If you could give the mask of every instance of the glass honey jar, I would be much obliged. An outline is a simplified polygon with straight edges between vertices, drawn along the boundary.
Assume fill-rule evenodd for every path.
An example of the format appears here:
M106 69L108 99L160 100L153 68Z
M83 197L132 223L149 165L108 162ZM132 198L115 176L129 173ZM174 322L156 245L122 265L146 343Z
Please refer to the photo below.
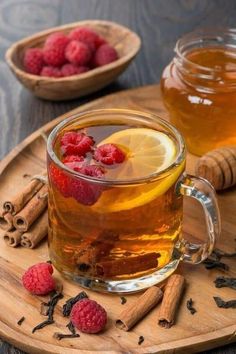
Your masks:
M161 89L164 103L169 112L171 122L181 131L184 136L188 150L195 155L202 155L208 151L221 146L232 145L236 145L236 29L211 29L209 30L202 30L190 33L178 40L175 49L175 57L171 62L164 70L161 81Z

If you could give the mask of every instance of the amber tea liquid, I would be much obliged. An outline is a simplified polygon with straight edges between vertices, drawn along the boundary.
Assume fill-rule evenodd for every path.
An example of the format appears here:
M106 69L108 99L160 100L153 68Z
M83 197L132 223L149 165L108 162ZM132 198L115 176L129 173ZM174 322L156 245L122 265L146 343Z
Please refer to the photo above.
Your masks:
M97 200L86 206L74 198L63 194L50 173L55 166L54 162L49 158L48 162L49 180L49 247L50 257L55 267L65 275L73 278L82 277L89 279L107 279L118 280L134 278L151 273L169 263L173 256L173 249L181 237L182 215L182 197L175 194L175 185L184 168L184 164L176 165L161 177L147 179L153 161L159 162L158 158L149 162L153 147L149 146L150 137L136 140L135 136L127 133L128 130L135 127L119 124L103 124L81 128L81 124L73 125L73 131L83 132L92 137L97 145L122 131L126 131L128 144L124 149L129 157L128 146L139 146L141 152L146 149L147 153L141 169L128 165L106 166L106 173L102 179L109 181L145 178L142 183L128 183L119 185L111 183L104 185L101 181L82 180L88 190L95 190ZM59 141L61 136L72 128L67 128L59 133L54 144L54 151L58 158L63 161ZM94 164L92 153L88 153L86 158L87 164ZM63 172L58 165L57 177L60 172L67 177L67 172ZM73 179L80 180L78 176L70 176L73 186ZM176 142L169 136L175 149Z

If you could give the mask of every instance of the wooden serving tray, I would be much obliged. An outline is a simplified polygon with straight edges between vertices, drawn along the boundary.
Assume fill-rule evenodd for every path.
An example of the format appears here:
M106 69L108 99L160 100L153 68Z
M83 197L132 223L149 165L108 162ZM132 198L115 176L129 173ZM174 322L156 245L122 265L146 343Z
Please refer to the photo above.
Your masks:
M80 338L59 340L53 338L53 332L65 332L65 324L69 321L61 316L61 307L65 300L81 291L80 287L64 279L55 271L55 275L63 281L65 298L59 302L54 316L56 323L32 334L32 328L45 318L38 313L42 298L30 295L21 285L21 276L26 268L37 262L48 260L47 246L45 242L36 249L32 250L22 248L14 249L7 246L0 237L0 302L1 306L0 317L0 337L29 353L51 354L98 353L108 354L123 353L193 353L236 341L236 309L218 309L212 296L219 296L226 300L236 298L235 290L224 288L216 289L213 282L217 275L222 275L224 271L214 270L206 270L203 265L192 266L187 264L182 264L179 269L187 279L187 288L181 304L175 325L170 329L161 328L157 324L157 317L158 307L154 309L137 325L129 332L125 332L116 328L113 322L123 308L118 295L101 294L87 291L91 299L97 300L107 309L109 320L106 331L99 335L87 335L82 333ZM45 167L45 143L41 135L42 131L47 134L60 121L71 114L93 109L113 107L127 108L152 112L164 117L168 117L160 99L159 85L153 85L111 95L80 107L56 119L31 135L15 148L0 164L0 200L3 201L6 196L12 195L26 183L25 173L33 175ZM232 252L236 247L236 189L234 188L218 195L223 227L221 238L216 246L226 252ZM202 211L196 202L186 198L184 220L184 232L186 238L202 239L205 235L205 230ZM197 310L196 315L191 315L186 308L186 300L191 297ZM226 263L231 267L226 275L236 277L235 260L226 259ZM192 172L197 157L189 155L187 163L187 172ZM128 302L132 302L139 294L126 296ZM22 316L26 318L22 325L18 327L17 322ZM141 334L145 339L142 344L138 346L138 339Z

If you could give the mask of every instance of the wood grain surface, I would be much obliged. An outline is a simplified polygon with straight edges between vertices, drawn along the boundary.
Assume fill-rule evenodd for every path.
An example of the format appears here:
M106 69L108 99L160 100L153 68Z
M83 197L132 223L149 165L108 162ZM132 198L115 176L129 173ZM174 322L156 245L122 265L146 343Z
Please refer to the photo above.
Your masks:
M65 1L57 0L0 0L0 7L0 152L0 159L25 137L44 124L59 115L83 103L105 94L128 88L154 83L159 81L162 70L173 56L173 48L176 41L181 35L196 28L219 25L235 27L236 9L236 2L232 0L121 0L114 1L110 0L69 0ZM4 61L5 52L12 43L25 37L50 27L86 19L101 19L115 21L128 27L135 31L141 36L143 43L141 52L126 72L114 83L98 93L80 100L56 103L43 101L34 97L17 82ZM236 345L231 345L203 353L223 353L231 354L236 353ZM23 353L3 342L0 346L0 354L12 353L10 354Z
M98 336L91 336L82 334L79 340L58 342L52 337L53 333L62 331L66 322L57 307L55 324L34 334L30 333L35 324L42 320L38 312L40 299L28 294L22 287L20 279L22 272L33 263L48 259L47 245L45 242L33 251L29 249L13 249L6 245L0 236L1 255L0 260L0 297L7 311L0 312L0 332L3 337L27 352L31 354L49 354L96 353L122 354L127 352L131 354L142 353L171 354L173 351L180 354L189 353L195 353L200 350L213 348L226 343L235 342L236 324L236 314L235 309L218 309L213 300L213 296L219 296L226 300L234 297L235 290L226 288L216 289L213 282L217 276L226 273L218 270L206 270L203 265L194 266L182 263L179 267L179 272L183 274L186 279L187 285L178 313L176 324L169 330L164 329L157 326L158 309L153 310L146 319L138 324L128 333L116 329L113 323L121 311L121 306L119 296L87 291L89 297L101 303L108 311L109 319L106 331ZM46 148L44 140L41 135L42 131L46 134L61 120L75 113L100 108L121 107L156 113L167 119L167 113L163 106L160 96L159 84L114 94L94 101L80 107L60 117L44 126L27 138L12 151L0 164L1 179L0 194L0 202L12 195L26 183L24 177L25 171L29 171L33 174L37 174L45 165ZM222 232L216 246L226 252L231 252L235 247L236 224L234 216L236 208L236 193L235 188L218 195L218 199L222 220ZM184 238L198 243L203 241L206 236L202 210L198 203L192 199L186 198L184 208ZM77 285L62 278L59 273L55 271L56 278L63 282L63 292L66 298L73 296L80 290ZM186 300L193 297L197 312L194 317L186 310ZM193 173L197 157L187 154L187 172ZM232 277L236 277L235 259L227 259L229 269L226 274ZM20 328L15 323L14 318L20 318L23 314L27 318ZM137 339L141 334L146 338L142 346L138 346ZM135 301L138 295L125 295L128 302Z

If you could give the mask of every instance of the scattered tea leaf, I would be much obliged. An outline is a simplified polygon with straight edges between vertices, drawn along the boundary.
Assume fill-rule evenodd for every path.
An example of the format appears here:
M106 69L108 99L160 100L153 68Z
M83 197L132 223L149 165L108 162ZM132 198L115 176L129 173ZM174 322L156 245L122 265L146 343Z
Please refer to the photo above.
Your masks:
M60 340L66 338L77 338L81 336L77 333L78 334L74 333L76 334L66 334L55 332L53 336L55 339Z
M32 329L32 333L33 333L38 330L44 328L46 326L54 323L54 320L50 320L48 319L44 321L39 324Z
M40 323L32 329L32 333L33 333L38 330L43 328L48 325L53 324L54 322L53 316L55 307L58 301L62 298L63 298L63 294L61 293L57 293L56 291L52 291L50 295L50 299L47 303L45 302L44 301L43 306L48 307L48 309L47 313L48 319Z
M236 278L224 277L225 276L220 276L216 278L214 282L216 287L218 288L227 287L231 288L236 290Z
M24 322L25 318L24 316L20 318L17 322L17 323L19 326Z
M88 298L87 294L83 291L84 292L80 292L78 295L67 300L65 304L64 303L62 312L64 317L68 317L70 315L71 311L72 308L75 303L83 299L84 298Z
M231 308L236 308L236 300L233 300L225 301L219 297L213 297L216 303L219 308L226 308L224 309Z
M216 259L220 260L222 257L231 258L236 258L236 252L230 253L225 252L219 249L215 249L214 251L213 249L212 255L216 257Z
M142 336L140 336L138 341L138 345L141 345L144 341L144 337Z
M72 322L69 322L66 326L72 334L76 334L76 331L74 326Z
M207 259L203 261L203 265L204 264L206 269L211 269L216 268L218 269L229 270L229 266L226 264L215 259L207 258Z
M127 299L125 297L121 296L120 299L121 299L121 303L122 305L126 303L127 301Z
M192 315L194 315L197 311L193 306L193 301L191 297L189 300L188 299L186 305L188 310L189 310Z

